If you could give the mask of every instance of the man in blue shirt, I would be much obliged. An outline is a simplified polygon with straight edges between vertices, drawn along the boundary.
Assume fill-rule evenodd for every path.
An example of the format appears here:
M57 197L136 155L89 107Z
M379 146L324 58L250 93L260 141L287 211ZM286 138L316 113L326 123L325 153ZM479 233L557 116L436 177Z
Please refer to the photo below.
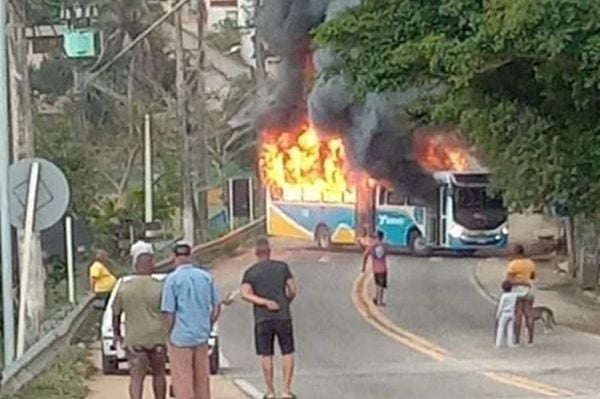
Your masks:
M165 315L166 324L169 337L169 357L173 387L177 399L210 399L208 342L213 324L217 321L220 313L220 298L213 277L209 272L194 265L191 258L192 249L190 244L183 242L177 242L174 248L176 270L167 277L162 296L161 310Z

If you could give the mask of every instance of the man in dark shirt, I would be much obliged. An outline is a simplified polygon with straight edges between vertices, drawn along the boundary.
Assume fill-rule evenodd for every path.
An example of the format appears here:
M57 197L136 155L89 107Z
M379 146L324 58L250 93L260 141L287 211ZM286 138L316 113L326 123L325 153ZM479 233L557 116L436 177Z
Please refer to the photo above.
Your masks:
M294 366L294 340L290 304L296 295L297 289L291 272L287 264L270 258L271 253L268 241L264 238L258 240L256 246L256 254L258 261L244 273L241 290L241 297L254 305L255 331L255 340L256 352L262 359L262 368L267 389L266 398L275 398L273 370L274 341L276 336L282 353L284 391L281 398L285 399L296 398L291 389Z

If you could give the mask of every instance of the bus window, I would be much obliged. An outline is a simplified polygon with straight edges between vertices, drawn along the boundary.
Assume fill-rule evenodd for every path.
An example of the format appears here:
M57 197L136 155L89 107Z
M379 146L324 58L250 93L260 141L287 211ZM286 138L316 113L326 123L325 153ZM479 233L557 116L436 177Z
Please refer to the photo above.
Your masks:
M342 193L338 192L332 192L324 191L323 194L323 201L327 203L341 203L342 201Z
M378 192L378 196L377 203L378 205L382 205L386 204L386 197L388 192L387 191L384 187L379 187Z
M388 192L387 199L387 204L392 205L405 205L407 200L406 196L401 193L395 192Z
M286 187L283 191L283 199L286 201L301 201L303 196L302 194L302 190L300 188Z
M320 202L321 198L321 191L318 189L304 188L302 191L302 200L306 202Z
M343 202L346 203L351 204L355 204L357 199L357 195L355 191L345 191L343 195Z

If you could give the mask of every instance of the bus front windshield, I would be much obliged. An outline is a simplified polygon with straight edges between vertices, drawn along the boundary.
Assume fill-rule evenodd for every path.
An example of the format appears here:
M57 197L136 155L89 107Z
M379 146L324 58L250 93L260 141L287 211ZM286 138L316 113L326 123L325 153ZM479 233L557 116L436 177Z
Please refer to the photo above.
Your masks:
M493 229L498 227L507 220L507 213L500 199L492 197L488 194L485 187L464 187L454 186L454 214L456 222L469 229L478 230Z

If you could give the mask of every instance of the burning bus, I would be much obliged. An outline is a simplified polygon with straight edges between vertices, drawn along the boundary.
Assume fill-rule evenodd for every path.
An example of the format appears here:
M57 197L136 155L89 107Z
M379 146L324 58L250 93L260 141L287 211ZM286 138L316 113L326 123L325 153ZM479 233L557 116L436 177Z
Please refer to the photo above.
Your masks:
M432 175L435 183L431 197L426 200L412 198L387 182L373 179L365 172L351 170L342 138L335 135L320 136L313 127L307 126L294 132L264 131L259 156L259 169L266 192L267 231L268 235L314 240L319 248L328 248L333 244L356 244L361 236L379 230L385 233L387 243L395 249L407 249L416 254L424 254L435 249L471 252L486 248L500 248L507 245L507 213L501 202L488 194L489 174L461 146L457 139L449 135L423 135L414 145L422 168Z

